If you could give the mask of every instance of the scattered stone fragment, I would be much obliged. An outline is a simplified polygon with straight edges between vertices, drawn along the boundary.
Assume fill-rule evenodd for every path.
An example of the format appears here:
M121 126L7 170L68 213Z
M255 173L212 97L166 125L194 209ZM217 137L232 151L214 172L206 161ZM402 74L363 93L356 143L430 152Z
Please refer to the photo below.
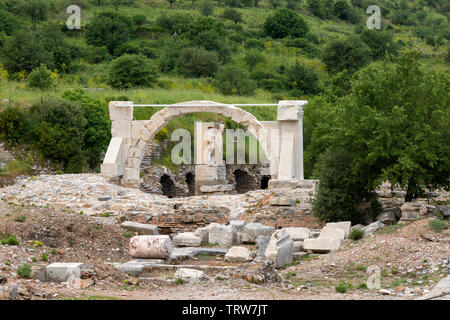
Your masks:
M393 208L389 208L385 209L378 215L376 219L382 223L386 225L391 225L397 223L398 219L400 219L402 214L400 209L399 207L395 207Z
M152 259L165 259L170 258L172 251L172 246L170 238L168 235L145 235L141 236L136 236L130 239L130 254L133 258Z
M275 228L270 226L266 226L259 223L250 223L246 225L245 225L243 230L242 241L242 242L247 243L256 243L256 238L261 235L264 236L271 236L272 234L275 230Z
M322 230L318 238L324 238L337 239L344 240L346 236L346 235L345 231L340 228L337 228L329 226L325 226Z
M303 251L304 243L304 241L294 241L293 250L294 254L295 252L299 252Z
M209 239L209 231L207 227L200 227L202 228L197 228L195 232L194 231L194 235L200 238L201 239L201 243L202 245L208 243Z
M196 282L209 280L208 276L204 274L204 272L198 270L186 268L180 268L175 272L174 277L177 279L182 279L183 281L190 282Z
M287 232L295 243L297 241L302 241L306 239L310 238L310 230L307 228L303 228L290 227L286 228L281 229Z
M121 227L125 229L133 232L137 232L140 235L158 235L158 227L153 225L139 223L131 221L126 221L121 224Z
M228 225L222 225L215 223L208 225L209 233L209 243L217 243L221 246L232 246L234 242L234 238L235 232L234 234L232 226Z
M330 227L340 229L344 231L345 233L345 238L347 238L350 233L351 229L351 221L344 221L340 222L336 222L328 223L327 222L326 227Z
M295 199L291 199L286 197L272 197L271 199L270 197L269 204L271 206L295 206L296 204L296 203Z
M333 238L319 238L315 239L305 239L303 247L304 250L310 250L314 252L323 253L325 253L339 249L342 244L342 240L337 238L331 239Z
M292 263L292 259L293 247L294 244L289 235L285 231L281 230L273 233L270 241L266 249L265 255L267 259L274 261L274 268L280 268L288 264Z
M245 247L235 246L231 248L230 248L225 256L225 261L234 262L247 262L252 260L253 258L250 251Z
M197 247L201 246L202 240L201 238L196 236L193 232L185 232L183 233L177 234L177 235L173 237L172 241L174 246Z
M406 202L402 205L401 210L402 214L401 221L412 221L417 219L427 214L427 209L425 205L419 203L411 202Z
M365 237L373 233L379 229L385 226L384 224L378 221L374 222L375 223L370 224L362 229L364 232L364 237Z
M270 236L267 236L261 235L257 237L256 242L256 246L258 250L257 253L258 256L265 258L265 252L268 245L270 241Z
M57 282L64 282L68 281L71 277L81 279L81 269L84 263L52 263L46 267L46 279Z

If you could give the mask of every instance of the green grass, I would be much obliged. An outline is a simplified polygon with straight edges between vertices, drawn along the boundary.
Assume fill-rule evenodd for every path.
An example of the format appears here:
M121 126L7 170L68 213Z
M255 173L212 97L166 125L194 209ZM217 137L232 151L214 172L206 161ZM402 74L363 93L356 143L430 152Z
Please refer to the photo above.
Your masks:
M338 284L340 285L335 286L335 291L338 293L345 293L347 292L347 288L346 284L342 283Z
M448 227L448 223L446 221L437 219L436 220L432 220L429 222L429 226L433 232L438 233L442 232L444 230Z
M21 264L17 269L17 274L22 278L30 278L31 270L31 266L28 264Z
M2 236L1 241L0 241L2 245L11 245L9 246L17 245L17 246L19 245L19 241L17 239L15 235L11 234L5 235L7 234L2 234Z

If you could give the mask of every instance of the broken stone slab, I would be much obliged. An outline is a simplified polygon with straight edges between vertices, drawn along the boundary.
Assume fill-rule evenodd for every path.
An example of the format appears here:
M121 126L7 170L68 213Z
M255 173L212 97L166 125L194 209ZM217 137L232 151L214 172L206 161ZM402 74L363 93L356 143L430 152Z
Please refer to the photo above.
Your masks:
M265 255L267 259L274 261L274 268L280 268L288 264L292 263L292 259L293 247L294 244L290 236L284 230L280 230L273 233L271 237L270 241L266 249Z
M299 252L303 251L304 241L294 241L293 250L294 254L296 252Z
M132 260L125 263L120 263L115 265L116 269L120 271L135 277L138 276L143 272L144 268L152 265L161 264L165 264L165 260L159 259L134 259L136 260Z
M351 221L344 221L340 222L334 222L328 223L327 222L326 227L330 227L340 229L344 231L345 233L345 238L347 238L350 233L351 229Z
M187 247L197 247L201 246L202 240L201 238L196 236L193 232L185 232L176 235L173 237L172 242L174 246Z
M184 268L180 268L175 272L174 277L177 279L182 279L183 281L190 282L194 282L205 281L209 280L209 277L202 271L194 269Z
M234 262L247 262L253 260L253 259L251 252L245 247L235 246L231 248L230 248L226 254L225 257L225 261Z
M81 278L81 274L83 263L52 263L46 267L46 279L51 281L58 282L66 282L72 277L80 279Z
M234 190L234 186L229 184L225 184L227 185L204 185L200 187L200 191L204 193L226 192L230 192Z
M235 234L231 225L222 225L215 223L208 225L209 233L209 243L217 243L221 246L232 246L235 240Z
M450 205L441 205L437 206L437 209L440 214L445 218L449 218L450 216Z
M372 223L367 226L361 229L364 231L364 237L365 237L373 233L379 229L385 226L384 224L379 221L375 221L377 222Z
M318 238L319 239L323 238L334 239L344 240L345 238L345 231L339 228L337 228L329 226L325 226L322 230Z
M265 258L265 252L270 241L271 236L267 236L261 235L262 236L258 236L256 240L256 246L258 250L257 253L258 256Z
M202 245L208 243L209 237L209 231L207 227L200 227L202 228L197 228L195 232L194 231L194 235L200 238L201 239L201 243Z
M156 226L147 224L139 223L131 221L126 221L121 224L122 228L133 232L137 232L140 235L158 235L158 227Z
M317 238L315 239L306 239L305 238L303 248L304 246L304 250L310 250L314 252L323 253L325 253L339 249L343 242L343 240L338 238Z
M310 237L310 230L307 228L288 227L281 230L283 230L291 236L291 238L294 242L298 241L302 241L305 239L311 238Z
M397 207L395 208L384 209L376 218L378 221L386 225L392 225L396 223L398 219L396 213L396 209L400 212L400 216L401 216L401 212L400 208Z
M418 219L422 216L425 216L427 213L427 209L425 205L418 203L410 202L406 202L401 206L402 218L401 216L401 221L412 221Z
M246 225L245 224L243 231L242 238L242 242L247 243L256 243L256 240L258 236L271 236L272 234L275 230L275 228L270 226L266 226L259 223L250 223Z
M152 259L166 259L170 258L173 249L169 235L143 235L131 238L130 243L130 254L133 258Z
M234 245L239 245L242 243L242 239L243 229L245 225L245 221L239 220L232 220L231 222L230 220L230 225L232 228L234 235Z
M318 238L321 232L321 229L311 229L310 232L310 238Z
M296 206L296 200L285 197L272 197L271 199L270 197L269 204L271 206Z

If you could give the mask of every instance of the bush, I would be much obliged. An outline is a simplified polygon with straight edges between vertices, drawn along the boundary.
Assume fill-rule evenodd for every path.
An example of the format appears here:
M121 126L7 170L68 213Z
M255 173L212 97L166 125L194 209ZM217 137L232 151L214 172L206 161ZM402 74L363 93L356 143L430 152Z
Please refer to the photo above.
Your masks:
M431 220L429 223L430 228L434 231L434 232L439 233L443 230L447 228L448 226L447 222L442 220L436 219L438 220Z
M337 148L330 148L320 156L315 169L315 175L320 182L316 196L313 202L313 212L315 216L326 222L335 221L351 221L354 223L363 223L375 217L380 212L380 206L376 200L375 195L367 190L365 181L360 181L360 178L353 173L353 158L351 153L344 149L335 147Z
M234 9L228 8L226 9L225 9L222 15L223 18L226 19L233 21L236 24L243 21L242 18L242 14L238 11Z
M264 55L258 51L256 50L251 50L247 52L244 57L244 60L246 64L250 69L251 71L257 64L261 63L263 63L266 61Z
M340 284L335 287L335 291L339 293L346 293L347 291L347 286L344 284L342 283Z
M219 65L219 61L217 53L208 51L204 49L198 48L187 48L182 51L176 63L176 65L178 72L186 76L191 77L204 77L213 76L217 72Z
M307 34L309 29L307 24L298 14L293 11L286 9L282 9L277 11L274 15L268 17L264 24L264 29L265 33L273 38L283 38L289 36L299 38L303 37Z
M41 65L40 67L35 69L28 75L27 79L27 83L29 87L33 88L37 88L43 90L51 88L54 84L54 80L52 77L52 73L45 65Z
M355 241L363 238L364 234L364 231L360 229L356 228L355 228L350 232L349 237L349 238Z
M18 146L21 142L26 140L25 135L27 131L26 114L24 111L17 107L8 107L0 113L0 139L6 142L10 146Z
M41 260L44 261L48 261L48 257L44 252L41 257Z
M213 14L214 12L214 6L210 0L202 0L200 4L200 13L204 16L209 16Z
M19 266L18 266L17 270L17 274L22 278L30 278L31 270L31 265L27 264L23 264Z
M96 64L110 59L110 56L107 48L102 46L103 47L95 47L89 48L87 56L87 61L92 64Z
M112 62L109 72L108 82L114 89L126 89L138 87L152 87L157 83L158 77L157 69L149 59L142 55L128 55L128 54L118 58Z
M234 94L241 95L252 95L256 88L256 84L254 80L250 79L248 73L243 70L243 69L236 66L225 66L218 72L213 84L218 88L220 92L226 95L230 95Z
M1 241L0 241L2 245L18 246L19 245L19 241L17 239L15 235L9 234L2 234Z
M94 17L92 21L86 26L86 39L88 44L99 47L103 46L107 48L111 55L117 47L126 42L133 37L135 30L134 24L132 19L118 12L103 12Z
M156 133L154 138L159 141L161 142L169 138L169 133L167 129L166 128L162 128L158 133Z
M322 59L330 72L335 73L346 70L350 73L353 73L370 62L371 49L358 37L354 35L349 37L330 41L324 50Z
M308 95L312 96L320 92L321 90L319 82L319 77L317 73L312 69L298 63L290 68L287 73L287 86L289 89L296 90L298 95Z

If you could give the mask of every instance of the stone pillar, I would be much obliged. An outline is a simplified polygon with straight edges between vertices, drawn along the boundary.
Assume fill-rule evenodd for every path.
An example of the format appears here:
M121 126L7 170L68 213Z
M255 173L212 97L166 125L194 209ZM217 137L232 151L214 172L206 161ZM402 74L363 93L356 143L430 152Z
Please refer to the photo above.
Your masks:
M226 167L223 160L223 139L222 135L224 127L223 123L211 123L195 122L195 126L194 130L195 136L195 195L201 195L207 193L211 193L231 191L229 186L225 187L224 185L227 184L226 177ZM208 188L204 188L202 187L208 186ZM200 190L203 188L205 191Z
M127 157L128 150L131 144L132 138L133 105L133 102L129 101L111 101L109 104L109 111L111 122L111 131L112 137L102 165L101 166L101 173L110 178L122 176L124 173L124 167Z
M290 181L298 181L304 179L303 154L303 127L302 123L303 119L303 106L307 104L307 101L298 100L294 101L279 101L277 119L279 127L279 134L280 138L279 143L279 156L277 176L276 180L285 182ZM268 185L274 185L274 181Z

